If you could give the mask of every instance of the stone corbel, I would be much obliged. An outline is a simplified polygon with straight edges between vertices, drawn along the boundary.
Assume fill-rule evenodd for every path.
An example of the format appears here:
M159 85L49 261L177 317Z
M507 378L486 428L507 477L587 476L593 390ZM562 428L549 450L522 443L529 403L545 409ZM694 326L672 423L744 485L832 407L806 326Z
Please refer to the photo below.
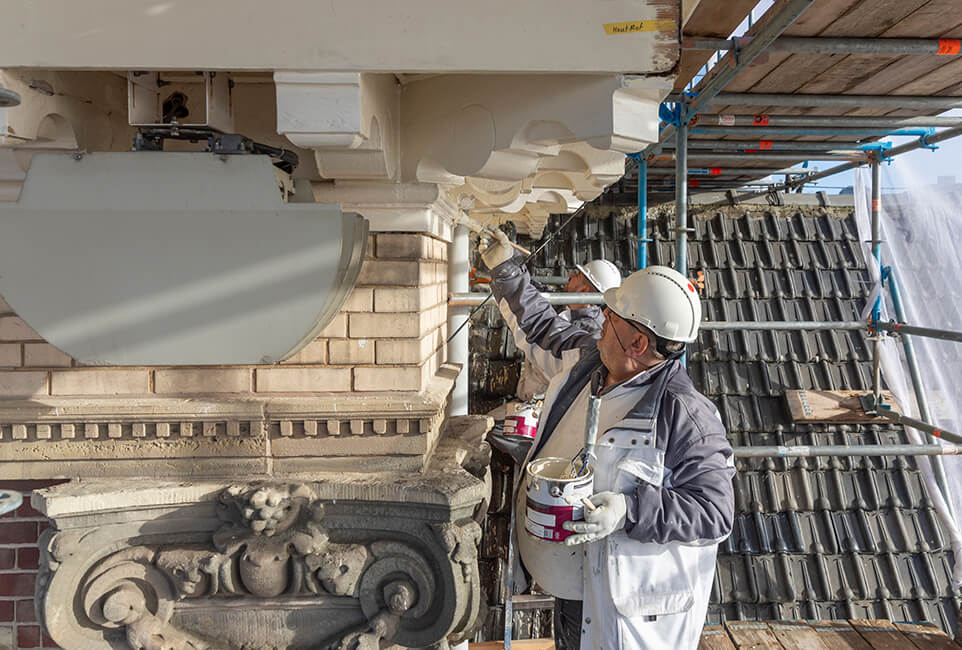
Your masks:
M329 73L275 72L277 111L277 132L285 136L296 146L313 150L320 175L325 178L396 180L399 157L398 135L399 85L394 74L355 73L335 72Z
M438 169L460 176L470 176L505 181L519 181L536 173L544 158L560 155L564 144L586 143L600 150L625 153L639 150L657 138L657 111L659 99L646 90L627 86L622 75L563 75L442 75L413 82L404 87L401 99L402 115L402 178L432 181Z
M314 182L312 185L315 201L327 203L340 203L343 210L357 212L368 219L370 232L420 232L429 233L446 241L451 241L452 225L460 210L457 199L452 197L451 188L431 183L384 183L348 180Z

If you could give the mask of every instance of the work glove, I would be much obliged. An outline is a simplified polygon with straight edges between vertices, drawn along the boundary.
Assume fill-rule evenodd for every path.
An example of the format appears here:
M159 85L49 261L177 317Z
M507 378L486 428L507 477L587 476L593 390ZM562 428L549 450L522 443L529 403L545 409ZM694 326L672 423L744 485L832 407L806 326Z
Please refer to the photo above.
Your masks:
M510 260L514 255L514 250L510 245L510 241L507 235L499 228L493 226L490 230L494 237L494 242L488 236L482 236L482 242L485 246L479 249L483 261L490 271L504 262Z
M592 542L602 539L624 528L627 520L627 500L624 494L607 491L592 495L588 500L596 508L592 510L586 505L584 511L584 521L568 521L563 524L564 529L577 533L565 539L564 544L569 546Z

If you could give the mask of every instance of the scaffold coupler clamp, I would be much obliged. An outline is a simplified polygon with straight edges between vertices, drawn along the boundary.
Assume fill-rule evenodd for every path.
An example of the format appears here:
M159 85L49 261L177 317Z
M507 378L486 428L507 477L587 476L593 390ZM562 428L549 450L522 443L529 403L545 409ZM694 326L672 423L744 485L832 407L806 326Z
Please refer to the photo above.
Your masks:
M877 416L883 411L891 411L891 405L884 401L884 397L880 392L877 403L875 397L872 393L867 393L860 396L860 402L865 414L871 416Z
M862 151L866 152L869 162L886 162L890 164L894 159L887 153L893 146L891 142L876 142L863 145L859 147Z
M927 131L929 132L919 137L919 142L922 148L928 149L932 151L939 149L939 146L930 143L929 138L935 134L935 128L928 128Z

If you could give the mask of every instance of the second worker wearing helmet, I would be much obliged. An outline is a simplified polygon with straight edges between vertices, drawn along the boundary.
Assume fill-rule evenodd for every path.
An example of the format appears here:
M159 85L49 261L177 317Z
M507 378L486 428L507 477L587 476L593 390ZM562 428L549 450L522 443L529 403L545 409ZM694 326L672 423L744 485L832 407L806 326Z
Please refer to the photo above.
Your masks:
M564 545L538 540L518 526L517 540L523 565L540 586L556 597L555 638L559 650L596 648L689 650L696 648L707 611L718 543L730 534L734 515L732 451L716 407L695 389L679 359L686 344L695 340L702 311L696 289L685 277L670 268L657 266L634 272L620 286L605 291L606 319L601 333L584 331L558 316L531 283L527 270L498 230L498 241L481 251L492 276L491 289L517 340L522 339L550 377L536 438L524 462L547 457L574 458L583 446L589 395L601 398L599 425L595 442L593 511L586 511L584 522L566 522L564 527L575 532ZM524 522L526 503L522 489L515 500L517 521Z

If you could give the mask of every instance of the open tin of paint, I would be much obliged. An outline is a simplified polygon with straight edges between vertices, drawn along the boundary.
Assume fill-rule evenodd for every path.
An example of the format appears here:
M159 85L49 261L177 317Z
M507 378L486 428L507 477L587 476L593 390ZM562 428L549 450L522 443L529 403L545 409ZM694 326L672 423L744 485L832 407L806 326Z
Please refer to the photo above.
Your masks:
M561 542L574 533L563 528L564 521L582 521L584 512L581 499L591 497L593 488L593 472L589 466L581 477L565 478L570 474L571 460L561 458L543 458L532 461L526 469L526 497L525 530L534 537L549 542Z

